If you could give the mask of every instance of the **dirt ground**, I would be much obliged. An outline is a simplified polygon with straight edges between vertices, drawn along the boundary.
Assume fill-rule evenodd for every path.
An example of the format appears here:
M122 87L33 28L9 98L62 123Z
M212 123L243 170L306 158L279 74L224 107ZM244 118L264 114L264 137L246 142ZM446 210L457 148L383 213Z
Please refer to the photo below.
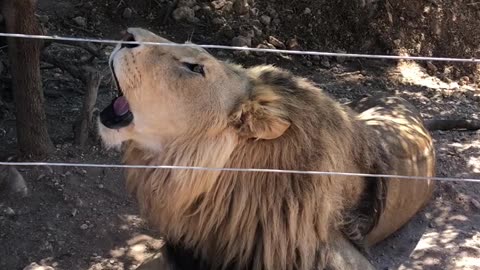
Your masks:
M134 269L143 261L155 254L163 243L158 235L147 227L139 216L134 200L125 193L122 171L117 169L59 167L18 168L26 179L30 195L25 198L1 198L0 203L0 269L13 270L38 265L67 270ZM308 77L342 103L367 94L386 92L406 98L418 107L426 119L439 118L460 118L479 119L478 106L480 95L475 75L463 66L445 66L440 70L424 63L346 60L339 58L319 58L266 54L262 55L212 50L221 59L229 58L246 65L269 63L288 68L298 75ZM288 39L297 39L308 49L329 48L326 43L315 44L301 41L314 39L304 36L295 37L292 29L281 31L287 13L269 10L268 1L256 5L261 24L257 29L241 29L245 18L236 21L222 12L207 12L229 1L215 1L215 6L203 1L190 1L201 8L187 21L164 20L165 14L170 14L168 0L148 1L69 1L40 0L38 15L48 34L105 38L118 38L120 31L131 26L145 27L175 41L182 42L189 40L200 43L230 44L234 37L254 32L250 42L256 46L266 40L275 33L288 45ZM428 207L397 233L371 250L372 260L379 269L480 269L480 183L452 182L439 182L434 197ZM44 62L42 70L49 130L57 150L47 160L59 162L119 163L119 153L103 149L98 140L93 140L82 150L73 144L73 127L82 107L84 85L67 73ZM480 139L478 131L435 131L433 135L436 145L439 176L480 178ZM15 122L5 48L0 48L0 157L5 158L15 154ZM75 47L55 44L47 48L50 53L66 62L89 57L86 52ZM100 86L97 108L101 109L109 103L115 93L108 75ZM110 47L105 47L106 54L95 60L93 67L104 71ZM299 1L300 14L307 15L315 10L306 11L308 1ZM268 14L273 26L268 26L260 14ZM461 76L447 76L457 69ZM277 25L272 21L281 18ZM230 27L225 21L238 27Z

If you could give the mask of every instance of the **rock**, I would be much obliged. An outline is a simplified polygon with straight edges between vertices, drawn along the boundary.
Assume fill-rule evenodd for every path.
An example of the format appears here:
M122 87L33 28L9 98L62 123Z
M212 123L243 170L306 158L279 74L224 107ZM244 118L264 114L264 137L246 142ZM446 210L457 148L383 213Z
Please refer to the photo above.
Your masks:
M312 62L307 60L305 63L306 66L308 67L312 67L313 65L313 63Z
M225 5L227 1L225 0L215 0L214 2L213 0L211 4L213 8L217 10L222 9Z
M196 0L179 0L177 6L180 7L187 7L191 8L195 6L196 4Z
M270 43L266 42L265 41L265 45L266 45L268 49L276 49L276 47Z
M468 76L464 76L460 78L460 81L464 83L462 84L469 84L470 82L470 78Z
M270 6L269 5L266 9L266 11L271 17L275 18L279 16L277 11L273 8Z
M228 13L232 12L233 8L233 3L229 1L227 1L224 6L223 5L222 11Z
M78 25L84 27L87 25L86 19L84 17L78 16L74 18L73 21Z
M131 9L127 7L127 8L124 9L123 14L122 13L123 18L127 19L131 18L133 13L132 10L133 9Z
M85 230L86 230L90 227L89 226L88 224L82 224L80 227L80 229Z
M282 21L278 18L277 18L273 19L274 26L275 25L279 25L281 22Z
M291 50L300 50L301 48L299 44L297 39L296 38L292 38L287 41L286 47Z
M78 214L78 210L75 208L71 211L71 215L74 217Z
M36 263L32 263L29 265L22 269L25 270L56 270L52 267L48 266L43 266L39 265Z
M250 11L250 15L254 17L257 17L258 16L260 12L258 8L250 8L249 11Z
M235 35L235 31L232 28L232 27L228 25L225 25L220 28L219 33L220 34L227 38L232 39L233 39Z
M0 192L5 194L8 196L13 196L24 197L28 195L28 190L27 185L22 175L18 171L17 169L11 166L0 166Z
M480 210L480 202L477 200L473 198L470 199L472 204L478 209L476 210Z
M427 63L427 67L428 71L432 74L431 75L435 74L438 70L438 69L432 62L428 61Z
M304 9L303 14L307 15L312 13L311 9L307 7L306 9L305 7L305 11Z
M247 1L245 0L235 0L233 4L233 9L237 14L242 15L247 14L249 11L249 5Z
M186 21L194 23L199 21L199 19L195 17L195 13L193 9L185 6L186 7L180 7L174 10L172 15L175 20L177 21L186 20Z
M222 25L226 23L226 20L222 17L217 17L212 19L212 23L216 25Z
M326 68L330 68L331 66L329 59L327 57L323 57L320 62L321 65Z
M82 207L86 204L79 198L76 198L75 201L75 205L78 207Z
M49 22L49 16L45 15L39 15L38 18L41 23L45 24Z
M262 49L268 49L270 48L266 45L264 44L260 44L255 48ZM261 52L256 52L254 53L258 56L263 56L267 53Z
M241 36L251 38L255 37L255 33L253 29L249 26L248 27L242 26L240 26L238 30L239 36Z
M260 21L265 25L270 25L272 19L270 19L272 18L266 15L262 15L260 18Z
M286 47L284 43L275 37L273 36L269 36L268 42L276 47L276 48L281 49L286 49Z
M15 211L11 208L9 207L8 207L4 210L4 214L7 216L12 217L16 215Z
M342 56L337 56L336 59L337 62L341 64L344 62L345 62L346 58ZM346 51L342 50L338 50L335 52L340 53L346 53Z
M257 37L261 37L263 35L263 31L258 27L254 25L253 27L254 35Z
M232 39L232 46L239 47L251 47L251 38L242 36L237 36Z

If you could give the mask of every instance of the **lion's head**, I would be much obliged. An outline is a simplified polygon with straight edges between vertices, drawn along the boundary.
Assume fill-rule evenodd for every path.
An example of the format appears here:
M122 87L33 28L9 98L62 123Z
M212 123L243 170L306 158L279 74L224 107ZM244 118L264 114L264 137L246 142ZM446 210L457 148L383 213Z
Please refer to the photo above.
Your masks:
M272 66L245 68L218 60L203 49L196 47L157 46L143 44L117 46L110 58L111 68L120 90L119 96L100 115L100 134L107 145L124 145L123 157L126 164L191 166L217 168L259 168L295 170L377 173L382 171L385 154L379 142L379 135L369 129L363 122L356 120L354 113L336 102L307 80ZM302 174L200 170L130 169L127 173L127 186L136 196L143 213L165 236L169 242L191 250L214 269L233 265L241 269L310 269L326 265L331 235L337 235L345 223L351 223L362 237L372 225L373 213L379 209L365 206L367 217L355 222L356 215L350 215L350 220L344 220L345 213L355 208L369 191L373 198L383 198L374 194L378 189L361 177ZM144 29L129 29L125 39L131 41L172 43Z
M116 47L110 58L111 68L120 90L120 96L114 100L110 108L101 115L102 136L107 144L115 145L128 140L132 140L150 150L158 150L162 148L162 144L182 136L194 134L199 132L213 134L224 132L231 127L232 117L245 119L246 115L232 115L233 111L238 108L240 99L248 97L251 86L245 78L246 74L234 66L221 62L199 47L163 47L148 45L127 45ZM242 128L244 132L250 132L251 137L262 138L271 138L279 136L289 125L288 118L279 111L272 111L276 119L262 119L275 125L267 127L262 123L246 122ZM142 29L129 29L129 35L124 39L144 42L171 42ZM277 108L261 108L261 102L275 102L264 92L263 100L249 108L266 116L265 111Z

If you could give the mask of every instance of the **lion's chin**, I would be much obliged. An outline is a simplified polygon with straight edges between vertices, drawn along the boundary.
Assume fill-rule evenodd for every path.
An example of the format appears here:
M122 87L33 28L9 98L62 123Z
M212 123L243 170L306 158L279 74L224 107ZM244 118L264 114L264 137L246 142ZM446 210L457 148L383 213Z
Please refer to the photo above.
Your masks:
M123 142L128 140L129 136L129 126L122 128L116 129L112 129L104 125L99 116L97 123L98 129L98 133L100 136L104 146L109 149L113 149L120 150L120 148Z

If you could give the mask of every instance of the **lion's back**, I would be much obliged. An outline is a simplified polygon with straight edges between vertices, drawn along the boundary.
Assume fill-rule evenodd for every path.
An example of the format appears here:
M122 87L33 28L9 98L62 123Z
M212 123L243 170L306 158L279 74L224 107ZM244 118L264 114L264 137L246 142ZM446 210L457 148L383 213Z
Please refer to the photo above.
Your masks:
M351 106L359 113L358 118L378 133L380 142L387 153L388 157L387 161L389 169L383 174L410 176L431 177L435 176L435 152L431 136L424 125L420 114L413 105L399 97L377 97L364 98ZM367 242L371 245L382 240L408 222L417 212L423 208L430 198L433 192L434 186L433 180L419 180L393 178L386 180L387 186L386 201L384 211L380 217L378 224L367 236Z

